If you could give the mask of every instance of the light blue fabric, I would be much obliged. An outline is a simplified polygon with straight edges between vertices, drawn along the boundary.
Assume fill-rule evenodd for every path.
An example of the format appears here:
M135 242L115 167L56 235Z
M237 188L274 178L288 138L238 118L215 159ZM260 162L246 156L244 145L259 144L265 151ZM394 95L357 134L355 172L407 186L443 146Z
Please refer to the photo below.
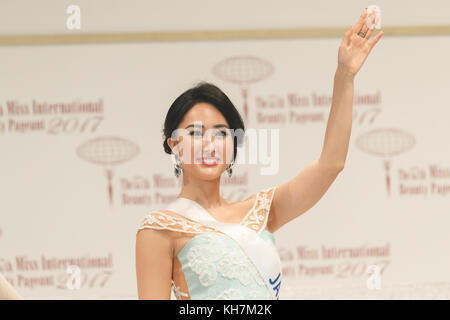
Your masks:
M185 277L191 299L211 300L216 299L255 299L270 300L272 297L257 269L236 241L224 234L211 232L195 235L181 250L178 254L178 258L182 265L182 269ZM258 234L264 240L275 246L275 237L266 229Z

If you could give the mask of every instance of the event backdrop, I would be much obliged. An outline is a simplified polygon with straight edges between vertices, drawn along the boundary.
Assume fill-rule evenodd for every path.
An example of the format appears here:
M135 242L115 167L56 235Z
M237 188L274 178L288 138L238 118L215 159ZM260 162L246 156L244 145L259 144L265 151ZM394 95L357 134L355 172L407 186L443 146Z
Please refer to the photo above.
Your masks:
M177 96L200 81L209 81L220 87L230 98L244 117L247 128L264 129L270 134L279 130L279 143L276 150L267 150L270 163L242 164L235 168L232 178L222 176L222 196L237 202L260 190L286 182L320 156L330 106L340 38L318 39L160 42L141 44L106 44L15 46L0 47L0 271L25 298L137 298L135 263L135 239L138 223L152 210L161 209L180 192L180 185L174 175L170 156L163 152L162 126L168 109ZM367 293L387 294L383 288L402 283L448 283L450 279L449 235L450 211L449 86L449 36L405 37L384 36L372 52L355 80L353 123L350 145L345 167L321 200L308 211L275 232L276 243L282 260L283 276L280 299L308 298L309 290L335 285L357 286ZM274 174L263 174L268 167L275 168Z

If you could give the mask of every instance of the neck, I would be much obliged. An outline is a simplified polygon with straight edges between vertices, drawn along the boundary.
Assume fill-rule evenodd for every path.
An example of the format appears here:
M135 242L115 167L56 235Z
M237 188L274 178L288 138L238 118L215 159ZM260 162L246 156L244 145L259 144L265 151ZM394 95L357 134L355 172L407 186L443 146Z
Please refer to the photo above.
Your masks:
M204 180L198 180L186 179L183 175L183 184L182 189L178 197L185 198L195 201L206 209L220 207L229 203L220 196L220 176L218 179L206 181Z

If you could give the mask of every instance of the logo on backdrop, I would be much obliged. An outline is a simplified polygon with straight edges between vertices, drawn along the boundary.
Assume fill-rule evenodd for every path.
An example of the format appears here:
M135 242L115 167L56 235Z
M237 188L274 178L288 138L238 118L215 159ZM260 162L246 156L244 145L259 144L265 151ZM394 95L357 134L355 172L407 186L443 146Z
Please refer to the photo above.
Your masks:
M108 183L108 194L110 206L113 206L113 186L112 182L113 176L113 170L115 166L131 160L139 154L140 150L138 145L126 139L118 137L99 137L87 141L79 146L76 151L77 155L82 159L94 164L103 166L105 170Z
M388 196L391 194L391 177L390 173L391 163L391 158L397 155L404 154L413 148L416 143L415 137L411 134L401 130L392 128L386 128L382 129L374 129L359 136L355 143L358 148L363 151L372 155L384 158L384 163L386 187Z
M248 95L249 85L256 82L261 81L274 73L274 66L269 62L261 58L253 56L235 56L222 60L213 67L213 73L219 78L229 82L236 83L241 86L241 91L244 102L243 110L246 122L248 119Z

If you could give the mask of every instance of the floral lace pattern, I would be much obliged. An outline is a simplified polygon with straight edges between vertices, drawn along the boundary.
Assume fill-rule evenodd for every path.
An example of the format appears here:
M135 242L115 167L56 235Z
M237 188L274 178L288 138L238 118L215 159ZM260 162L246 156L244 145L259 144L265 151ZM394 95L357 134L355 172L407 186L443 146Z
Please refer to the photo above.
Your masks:
M186 255L189 262L188 266L199 276L200 283L204 286L208 286L214 283L217 279L218 273L225 278L234 279L238 279L244 285L248 285L253 280L260 285L265 285L255 268L250 268L252 263L239 247L233 246L232 251L228 249L223 240L224 235L208 234L204 236L210 240L202 244L190 247Z
M189 289L195 283L195 290L202 299L271 299L270 295L258 271L249 258L235 241L217 230L188 219L167 214L162 212L152 212L143 219L136 231L146 228L163 230L164 229L181 232L200 234L191 239L178 254L185 276L187 284ZM253 207L242 220L240 224L249 228L260 234L266 228L270 207L276 187L257 192ZM188 293L182 292L172 279L172 289L177 299L181 300L183 296L189 297ZM263 237L265 241L274 246L273 240ZM191 298L197 299L192 292Z
M225 254L226 250L224 243L213 239L210 234L204 235L212 240L212 244L211 242L191 247L187 253L188 266L199 276L200 283L204 286L209 286L215 282L217 278L217 270L215 265L224 254Z
M258 232L259 232L265 229L267 222L268 215L270 210L270 206L275 192L276 187L274 187L266 190L257 194L256 204L255 209L251 210L243 220L240 224L246 226Z
M162 230L166 229L167 230L190 233L194 233L196 234L201 233L218 232L215 229L187 219L183 217L176 217L159 211L157 212L153 212L146 216L142 221L140 225L137 230L137 232L142 229L146 228Z
M213 287L207 293L206 299L246 299L250 297L244 294L245 290L238 290L238 288L247 287L252 290L252 296L259 298L267 298L267 295L257 296L267 291L264 284L263 280L254 265L241 249L239 245L225 235L221 234L206 234L195 238L196 243L190 243L185 252L184 248L180 253L180 257L181 261L186 260L187 262L184 267L184 271L191 270L191 280L198 282L204 287ZM234 280L233 289L228 289L218 292L213 284L224 283L228 280ZM193 273L198 277L192 277Z
M182 232L198 234L198 233L219 232L214 229L183 217L174 216L158 211L154 211L147 215L141 222L136 232L136 233L145 228L158 229L162 230L163 229ZM260 233L265 228L271 204L276 187L273 187L257 193L254 206L242 220L240 224Z

